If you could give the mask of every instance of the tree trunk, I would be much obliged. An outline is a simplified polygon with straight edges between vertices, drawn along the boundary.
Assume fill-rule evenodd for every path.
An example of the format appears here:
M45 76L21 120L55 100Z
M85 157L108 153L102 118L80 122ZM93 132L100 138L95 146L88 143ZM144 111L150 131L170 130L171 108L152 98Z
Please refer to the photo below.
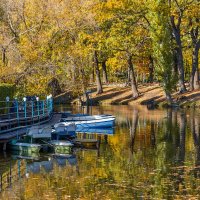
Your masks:
M192 62L192 70L190 80L190 90L198 89L200 88L199 79L198 61L198 54L199 48L198 44L196 44L194 50L193 49Z
M130 71L131 84L132 90L133 98L137 98L139 95L137 87L137 82L136 84L134 69L133 70L132 56L129 56L128 61L129 73Z
M177 46L176 51L177 59L177 63L179 79L179 89L180 93L184 93L186 90L185 84L184 69L183 55L182 50L181 31L180 33L180 31L181 17L180 15L177 21L177 24L175 24L175 20L174 16L171 16L171 21L172 29L175 39Z
M130 70L128 66L127 73L127 81L126 86L130 86L129 85L131 81L130 74Z
M185 84L184 81L185 83L184 70L183 58L182 49L182 45L180 45L177 49L177 65L178 69L179 85L179 91L180 93L184 93L186 90Z
M96 76L97 90L97 94L99 94L103 93L102 82L101 81L100 72L98 64L99 64L96 50L94 53L94 64Z
M153 79L154 73L153 75L154 71L154 65L152 56L150 56L149 59L150 63L149 64L149 83L153 83Z
M90 75L90 82L93 84L95 81L95 70L93 66L91 77Z
M107 70L106 61L103 61L102 64L103 78L103 82L107 84L108 82Z
M5 67L6 63L6 49L2 47L2 62L4 65Z
M165 90L166 99L170 106L172 104L172 100L171 93Z

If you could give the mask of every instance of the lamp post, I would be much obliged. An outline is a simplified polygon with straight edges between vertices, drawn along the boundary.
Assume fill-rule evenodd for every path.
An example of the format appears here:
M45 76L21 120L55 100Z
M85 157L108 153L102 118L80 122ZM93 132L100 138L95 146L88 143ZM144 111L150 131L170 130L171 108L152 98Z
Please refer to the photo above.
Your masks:
M39 112L39 97L36 97L37 105L38 115L38 117L40 113Z
M50 106L49 113L53 112L52 111L53 106L52 103L53 105L52 94L50 94L49 97L49 102Z
M18 101L16 97L14 100L14 113L16 111L17 118L18 120L18 125L19 123L19 114ZM16 109L16 110L15 111L15 109Z
M26 119L27 116L27 114L26 109L27 111L26 106L26 102L27 98L25 97L23 98L24 104L24 116Z
M9 103L10 99L8 95L6 98L6 109L8 114L9 120L10 118L10 114L9 107Z

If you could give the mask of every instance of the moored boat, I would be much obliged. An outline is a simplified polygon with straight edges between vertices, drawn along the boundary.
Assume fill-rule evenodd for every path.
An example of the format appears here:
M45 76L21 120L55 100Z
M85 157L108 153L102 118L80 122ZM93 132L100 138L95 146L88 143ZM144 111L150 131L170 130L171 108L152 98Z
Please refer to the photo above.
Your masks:
M106 119L98 119L94 120L80 121L74 121L73 124L77 127L76 128L75 131L76 129L87 128L103 128L114 127L115 123L115 118L108 118ZM54 126L55 128L59 126L67 127L71 125L72 123L72 122L61 122L59 123L58 123Z
M33 153L38 153L42 147L42 146L38 144L34 144L26 142L23 140L21 140L13 139L9 144L10 149L15 151L19 151Z
M115 118L114 116L110 115L81 115L79 116L69 116L65 118L61 118L61 122L65 122L78 121L88 121L95 120L106 119Z
M80 129L83 128L99 128L114 127L115 123L115 118L108 118L104 119L100 119L92 120L84 121L80 121L74 122L76 126L76 128Z
M76 136L76 127L75 123L67 123L63 122L61 123L61 122L54 125L55 131L53 133L53 138L59 140L60 137L62 136L71 137L69 138L74 137Z
M68 141L61 141L57 140L54 140L50 141L50 143L54 149L55 153L61 153L70 154L72 152L72 148L74 145L74 144Z

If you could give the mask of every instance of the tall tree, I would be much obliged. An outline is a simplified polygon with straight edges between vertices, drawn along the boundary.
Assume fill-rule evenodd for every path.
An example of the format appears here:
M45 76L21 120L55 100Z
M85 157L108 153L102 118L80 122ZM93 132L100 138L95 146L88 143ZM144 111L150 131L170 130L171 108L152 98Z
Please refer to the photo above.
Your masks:
M179 80L179 91L182 93L186 91L185 82L184 66L183 53L182 37L181 32L181 24L185 8L186 5L178 4L180 3L176 0L169 0L170 14L171 28L172 26L173 35L176 43L175 50L176 55L177 59L177 63Z
M189 35L191 39L192 55L192 68L190 78L190 90L198 89L200 88L199 77L199 68L198 70L199 58L200 40L200 32L199 34L200 28L200 16L199 12L200 8L200 4L199 1L192 1L194 2L190 5L188 7L185 19L187 25L186 26L187 32L186 30L186 34L189 29Z
M155 60L156 70L159 77L163 84L163 88L165 92L166 96L167 99L170 104L172 103L171 93L172 93L175 81L172 71L173 69L173 51L171 35L171 30L169 22L169 18L170 10L169 6L167 4L167 0L155 0L157 1L150 0L149 3L150 15L149 15L151 22L151 35L153 46L153 51Z

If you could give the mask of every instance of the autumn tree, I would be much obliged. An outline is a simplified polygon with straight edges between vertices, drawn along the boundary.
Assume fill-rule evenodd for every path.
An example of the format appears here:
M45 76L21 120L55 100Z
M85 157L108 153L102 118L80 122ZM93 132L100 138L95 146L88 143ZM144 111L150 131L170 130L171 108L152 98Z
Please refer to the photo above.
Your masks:
M150 11L149 15L151 22L151 36L153 44L154 56L156 64L156 70L158 75L159 75L162 82L164 91L165 91L166 97L170 104L172 103L171 93L172 93L175 83L174 85L175 81L172 71L173 67L173 54L172 37L170 25L169 23L170 7L166 4L167 2L166 0L156 1L149 0L150 6L149 4Z

